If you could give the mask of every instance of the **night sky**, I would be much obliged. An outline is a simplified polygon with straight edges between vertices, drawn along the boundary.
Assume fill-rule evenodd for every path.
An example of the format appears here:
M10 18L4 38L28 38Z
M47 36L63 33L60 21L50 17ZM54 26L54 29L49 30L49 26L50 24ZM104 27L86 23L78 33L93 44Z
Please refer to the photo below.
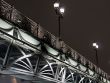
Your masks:
M110 34L110 0L61 0L61 4L66 10L64 16L64 17L61 21L61 37L66 43L85 57L95 64L96 64L95 55L95 53L92 47L92 43L96 41L99 45L98 53L99 59L99 65L101 68L102 69L109 74L110 74ZM53 7L53 4L54 0L16 0L15 4L15 8L17 9L25 15L27 16L36 22L39 22L43 28L44 28L56 36L58 36L58 26L57 17ZM12 4L14 0L4 0L6 1L11 4Z

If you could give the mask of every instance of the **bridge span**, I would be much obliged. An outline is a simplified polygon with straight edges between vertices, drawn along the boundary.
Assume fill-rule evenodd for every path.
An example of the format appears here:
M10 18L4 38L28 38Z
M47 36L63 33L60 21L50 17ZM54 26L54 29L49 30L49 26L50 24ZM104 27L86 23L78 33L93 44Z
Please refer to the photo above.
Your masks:
M41 83L45 82L50 83L110 83L109 79L110 79L107 73L106 73L91 62L85 58L80 54L64 43L64 41L56 37L41 27L39 23L36 23L18 11L12 6L7 3L3 0L0 0L0 75L8 75L17 77L24 80Z

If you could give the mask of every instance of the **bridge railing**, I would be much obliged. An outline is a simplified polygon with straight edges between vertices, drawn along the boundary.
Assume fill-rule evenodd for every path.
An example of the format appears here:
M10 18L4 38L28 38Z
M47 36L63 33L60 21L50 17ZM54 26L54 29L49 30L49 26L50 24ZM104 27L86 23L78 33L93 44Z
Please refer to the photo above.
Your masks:
M109 79L110 79L108 75L106 74L108 73L106 73L95 65L80 54L76 51L72 49L72 48L67 45L66 45L64 41L56 37L49 32L47 31L43 28L42 27L40 24L35 22L24 15L18 11L12 6L7 3L3 0L0 0L0 18L1 18L10 22L17 26L21 29L25 30L26 32L30 34L34 37L41 41L45 42L47 44L51 47L58 51L67 55L71 58L79 63L80 63L86 67L87 67L91 70L95 72L103 78L108 80Z

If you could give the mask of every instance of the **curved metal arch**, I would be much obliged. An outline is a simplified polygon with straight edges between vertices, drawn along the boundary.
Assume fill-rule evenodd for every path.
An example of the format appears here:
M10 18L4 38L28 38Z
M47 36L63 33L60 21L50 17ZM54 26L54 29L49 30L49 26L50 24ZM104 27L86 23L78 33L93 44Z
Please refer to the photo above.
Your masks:
M69 57L66 57L66 54L61 53L43 42L40 42L39 40L31 38L34 42L29 42L24 36L32 37L29 34L18 28L14 28L11 30L13 30L12 32L8 32L1 29L0 28L0 32L3 34L0 34L1 39L2 39L6 40L9 44L8 45L9 47L6 54L9 54L9 51L14 44L16 46L16 50L17 48L21 54L21 56L17 57L16 58L11 64L6 65L7 69L8 72L9 71L13 72L17 74L21 74L22 73L31 79L34 79L34 81L37 77L41 78L44 77L49 79L46 80L50 80L54 82L56 81L60 83L66 83L71 82L82 83L91 82L89 83L97 82L97 79L93 79L96 78L98 74L96 73L94 77L94 72L92 71L83 65L81 63L74 60ZM10 56L9 55L5 55L4 63L7 63L8 60L12 60ZM5 70L1 71L3 72L7 70ZM34 75L36 78L33 78ZM74 62L74 66L73 64L72 62ZM36 60L31 60L34 59ZM36 44L37 42L37 46ZM93 74L91 73L93 72ZM9 66L11 67L8 67ZM75 72L76 71L78 72Z

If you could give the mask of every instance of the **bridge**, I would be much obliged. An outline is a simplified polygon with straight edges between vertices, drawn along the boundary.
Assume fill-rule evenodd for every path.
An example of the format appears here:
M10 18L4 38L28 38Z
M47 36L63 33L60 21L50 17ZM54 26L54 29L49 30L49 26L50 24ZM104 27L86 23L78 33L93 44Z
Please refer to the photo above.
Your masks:
M16 77L25 80L33 82L44 83L42 82L51 83L110 83L109 79L110 81L109 75L99 68L76 51L67 45L66 45L64 41L56 37L49 32L44 29L39 23L37 23L25 16L17 10L12 6L7 3L3 0L0 0L0 76L5 75L15 76Z

